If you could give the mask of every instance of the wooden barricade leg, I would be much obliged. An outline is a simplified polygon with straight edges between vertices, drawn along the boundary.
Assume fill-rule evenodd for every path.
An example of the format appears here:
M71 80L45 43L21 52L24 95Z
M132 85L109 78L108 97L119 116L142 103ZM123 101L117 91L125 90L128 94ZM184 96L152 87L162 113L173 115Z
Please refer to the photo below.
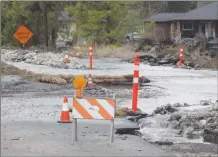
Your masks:
M111 124L110 137L110 144L112 144L114 140L114 120L111 120Z
M111 121L111 125L110 136L110 144L112 144L114 140L114 120L116 119L112 119ZM115 92L113 95L113 100L115 100ZM115 107L116 109L116 105L115 103ZM115 113L114 116L115 118Z
M75 118L73 118L73 143L78 140L77 135L77 119Z

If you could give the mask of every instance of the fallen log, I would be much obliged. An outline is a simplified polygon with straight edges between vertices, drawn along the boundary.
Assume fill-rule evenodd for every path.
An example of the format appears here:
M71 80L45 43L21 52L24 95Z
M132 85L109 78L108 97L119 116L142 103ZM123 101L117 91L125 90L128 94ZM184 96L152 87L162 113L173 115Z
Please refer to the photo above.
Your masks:
M24 69L20 69L14 66L6 64L7 63L1 63L1 72L7 74L9 73L23 76L29 78L35 79L38 81L47 83L58 84L63 85L68 83L72 83L72 82L75 77L75 75L65 75L61 74L57 75L50 75L38 73L35 73L31 71ZM93 75L92 78L93 83L100 84L119 84L132 83L133 79L133 75L112 76L106 75ZM143 76L139 78L139 83L149 83L150 81L150 80ZM84 75L86 79L88 79L88 75L86 76Z
M99 84L108 83L121 83L128 82L132 82L133 78L133 75L129 75L117 76L108 76L105 75L101 76L92 76L92 79L93 83ZM139 77L139 83L149 83L150 81L149 79L143 76L141 77ZM88 76L85 77L88 78Z
M59 75L60 77L61 78L67 81L67 83L72 83L73 80L75 76L73 75L61 75L63 74Z
M42 76L38 76L38 81L41 82L49 83L62 85L66 85L67 83L67 81L66 80L59 77L46 75L40 75Z

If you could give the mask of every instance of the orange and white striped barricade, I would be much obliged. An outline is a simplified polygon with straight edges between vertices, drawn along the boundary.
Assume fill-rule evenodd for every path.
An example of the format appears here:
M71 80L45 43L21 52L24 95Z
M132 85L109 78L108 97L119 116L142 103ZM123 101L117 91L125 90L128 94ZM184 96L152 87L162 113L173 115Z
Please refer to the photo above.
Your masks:
M81 119L100 120L109 120L111 121L110 138L110 143L114 142L113 141L114 135L114 128L115 110L116 107L115 94L112 99L93 98L73 98L72 114L73 118L73 143L78 140L77 135L77 119Z

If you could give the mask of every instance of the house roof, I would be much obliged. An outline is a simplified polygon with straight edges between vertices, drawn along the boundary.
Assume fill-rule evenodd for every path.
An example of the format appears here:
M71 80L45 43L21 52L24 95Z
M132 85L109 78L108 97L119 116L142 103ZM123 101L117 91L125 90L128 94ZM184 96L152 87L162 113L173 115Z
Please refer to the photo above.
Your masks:
M173 18L174 17L184 14L182 13L158 13L160 14L156 14L146 19L145 18L145 22L151 21L162 22L171 21Z
M218 2L214 2L210 3L201 7L190 11L178 16L174 17L173 16L173 20L218 20Z
M152 21L160 22L164 22L176 20L218 20L218 2L213 2L196 9L195 9L185 13L162 13L156 14L146 19L145 18L145 22Z

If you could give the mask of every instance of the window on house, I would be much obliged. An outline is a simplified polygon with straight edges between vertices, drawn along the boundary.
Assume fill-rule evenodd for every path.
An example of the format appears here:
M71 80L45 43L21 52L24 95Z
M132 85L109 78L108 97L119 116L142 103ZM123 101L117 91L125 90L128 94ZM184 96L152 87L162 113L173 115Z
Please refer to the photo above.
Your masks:
M184 22L182 26L182 29L185 30L193 30L193 22Z

